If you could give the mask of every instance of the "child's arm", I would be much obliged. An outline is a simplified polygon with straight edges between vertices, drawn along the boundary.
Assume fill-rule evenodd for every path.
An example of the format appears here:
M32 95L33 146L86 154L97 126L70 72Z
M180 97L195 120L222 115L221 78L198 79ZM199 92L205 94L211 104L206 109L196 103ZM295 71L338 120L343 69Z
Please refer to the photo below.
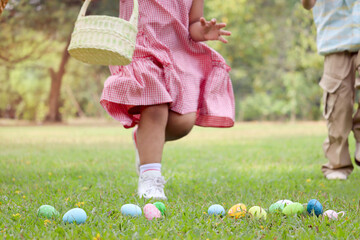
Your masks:
M316 3L316 0L302 0L302 4L305 9L309 10L313 8Z
M221 36L230 36L232 32L221 30L227 25L224 23L216 23L216 19L212 19L211 21L207 21L203 18L203 14L204 0L193 0L193 1L189 16L189 30L191 38L196 41L218 40L227 43L227 40Z

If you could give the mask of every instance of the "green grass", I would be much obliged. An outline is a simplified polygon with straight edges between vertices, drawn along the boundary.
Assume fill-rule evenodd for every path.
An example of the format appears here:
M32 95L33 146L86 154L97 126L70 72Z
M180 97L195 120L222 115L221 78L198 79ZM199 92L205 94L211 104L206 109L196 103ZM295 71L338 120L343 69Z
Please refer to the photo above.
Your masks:
M134 168L134 152L131 139L131 131L123 129L120 125L100 126L42 126L0 127L0 237L6 239L92 239L98 235L103 239L278 239L292 238L299 239L360 239L359 202L359 169L355 169L348 181L326 181L320 170L321 164L326 162L322 152L322 143L326 135L325 123L241 123L230 129L195 128L189 136L179 141L166 144L163 160L163 174L168 181L166 191L169 201L165 202L167 209L167 216L157 221L148 221L144 217L132 218L121 216L120 209L123 204L134 203L142 207L147 203L136 197L137 178ZM235 220L227 217L221 218L208 217L205 213L211 204L222 204L227 211L234 204L242 202L249 208L255 205L261 206L266 209L280 198L304 203L313 198L318 199L326 209L347 212L344 218L331 222L315 217L305 215L290 217L268 214L267 220L260 221L249 218ZM62 224L62 215L78 204L87 212L88 218L85 224L80 225ZM36 216L37 208L44 204L52 205L61 213L61 217L48 222ZM352 153L354 142L351 136L350 144Z

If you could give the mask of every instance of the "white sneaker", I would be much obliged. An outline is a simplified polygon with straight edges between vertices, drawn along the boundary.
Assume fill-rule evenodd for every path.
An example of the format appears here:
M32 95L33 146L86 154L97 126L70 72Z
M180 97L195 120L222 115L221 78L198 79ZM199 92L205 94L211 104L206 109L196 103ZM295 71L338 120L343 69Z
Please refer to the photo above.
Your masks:
M347 175L343 174L345 173L339 172L333 172L327 175L326 176L327 179L330 180L345 180L347 179Z
M141 174L139 178L138 187L138 194L140 198L145 197L143 198L148 199L153 198L151 199L167 200L167 198L165 195L164 190L164 186L166 182L160 171L154 171L150 170Z
M134 131L133 129L132 137L135 149L135 166L137 174L138 175L139 175L140 169L140 162L139 153L137 147L137 141L136 137L137 127L135 127Z

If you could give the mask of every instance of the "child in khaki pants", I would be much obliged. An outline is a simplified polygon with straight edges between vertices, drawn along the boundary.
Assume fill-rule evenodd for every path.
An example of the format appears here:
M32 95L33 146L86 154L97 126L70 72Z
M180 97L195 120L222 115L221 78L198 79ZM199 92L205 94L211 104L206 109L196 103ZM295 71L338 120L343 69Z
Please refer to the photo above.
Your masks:
M358 52L360 48L360 29L355 26L360 24L360 1L354 0L345 1L341 0L302 0L303 7L309 10L313 9L314 20L317 27L317 44L319 53L325 56L323 76L319 84L324 91L323 97L324 107L323 115L327 121L328 136L323 145L323 149L328 162L322 166L322 172L327 179L337 179L346 180L348 176L352 172L353 168L349 151L348 138L351 129L354 134L356 142L355 163L360 166L360 107L354 115L353 110L356 88L360 86L360 82L356 80L356 72L360 64L360 56Z

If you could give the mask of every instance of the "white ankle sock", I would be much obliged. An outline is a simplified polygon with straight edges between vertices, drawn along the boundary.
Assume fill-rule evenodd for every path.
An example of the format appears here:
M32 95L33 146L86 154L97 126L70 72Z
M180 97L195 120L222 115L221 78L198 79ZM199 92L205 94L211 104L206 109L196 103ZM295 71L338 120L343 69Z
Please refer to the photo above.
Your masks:
M161 164L159 163L150 163L152 164L148 164L140 165L140 175L144 173L144 172L151 171L157 171L161 172Z

